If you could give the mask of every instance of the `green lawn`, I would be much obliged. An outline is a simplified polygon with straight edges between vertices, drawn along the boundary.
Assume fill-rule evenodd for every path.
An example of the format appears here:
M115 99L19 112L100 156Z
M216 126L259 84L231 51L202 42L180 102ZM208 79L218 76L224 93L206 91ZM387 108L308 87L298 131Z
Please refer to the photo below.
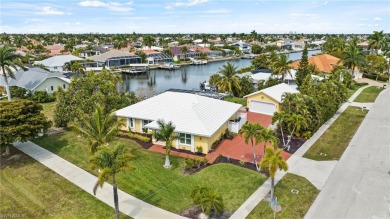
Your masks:
M163 166L165 158L163 154L151 152L142 148L133 141L124 139L119 139L109 145L120 142L128 146L134 156L133 165L137 168L133 171L118 175L118 184L121 189L147 202L173 212L180 213L184 210L192 206L192 202L190 194L195 185L200 184L207 185L216 189L223 194L225 208L228 211L234 211L265 181L265 177L253 171L229 164L219 164L211 166L194 175L184 176L181 171L184 164L184 159L171 156L172 168L166 170ZM73 132L66 132L33 140L38 144L80 167L88 171L92 172L89 165L89 155L87 147L87 141L81 137L77 137Z
M56 107L57 102L50 102L48 103L44 103L40 104L43 106L43 111L42 111L43 113L48 119L53 121L54 113L54 111Z
M304 155L304 157L315 160L339 160L345 150L348 146L350 141L354 135L364 118L368 110L362 111L360 107L354 107L350 106L343 112L329 128L314 144ZM321 155L321 153L326 154L326 156Z
M365 103L370 102L375 102L376 99L379 94L379 93L384 89L376 86L371 86L366 88L355 98L354 102L361 102Z
M234 97L230 96L231 97L225 97L224 100L230 102L241 104L241 105L246 106L247 104L247 102L245 98Z
M275 194L282 209L281 211L277 213L276 218L282 219L283 218L288 219L303 218L306 213L316 198L320 191L313 185L307 180L303 177L288 173L281 180L275 187ZM248 215L247 219L273 218L274 213L270 206L269 207L269 202L261 201L252 212ZM299 191L297 195L290 192L293 188Z
M17 161L6 161L4 158L1 162L0 181L0 215L11 214L16 214L23 218L114 218L115 210L94 197L71 183L64 178L52 171L33 159L23 154L21 159ZM23 153L13 148L13 153L21 154ZM122 218L128 218L123 215Z

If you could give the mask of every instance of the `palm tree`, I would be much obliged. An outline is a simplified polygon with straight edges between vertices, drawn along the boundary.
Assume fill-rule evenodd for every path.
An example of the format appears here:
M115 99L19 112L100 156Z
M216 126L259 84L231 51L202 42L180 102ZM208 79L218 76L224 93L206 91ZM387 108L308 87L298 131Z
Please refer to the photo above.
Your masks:
M226 91L232 94L235 89L239 90L241 89L240 85L240 81L238 77L236 76L237 72L237 67L235 66L230 62L229 61L227 65L223 65L222 69L220 68L218 73L219 73L222 75L219 83L219 87L222 91Z
M351 45L348 46L344 52L343 50L343 59L339 61L342 62L344 66L351 70L351 73L353 77L354 75L354 71L357 66L360 69L366 65L366 61L364 53L356 46L351 44Z
M84 136L89 140L89 149L91 153L95 153L99 147L109 142L117 135L118 129L123 124L117 120L116 116L112 114L104 114L103 108L99 105L97 105L95 111L90 117L86 116L77 123L70 125L70 128Z
M204 212L209 215L212 211L215 213L222 211L223 207L223 200L221 194L211 188L197 185L193 190L191 194L191 198L192 198L195 204L199 204L203 212Z
M155 41L155 39L149 35L147 35L143 37L143 41L144 45L148 46L149 48L149 50Z
M158 141L162 140L163 141L165 142L166 156L164 167L166 168L170 168L171 166L169 157L172 146L172 142L176 139L180 138L179 137L175 132L175 127L172 123L171 121L167 123L166 124L164 120L157 120L157 123L159 128L158 132L156 129L153 133L154 138Z
M283 122L285 118L285 114L282 110L281 112L275 112L272 118L272 124L278 123L278 125L279 125L282 137L283 144L284 148L286 145L284 135L282 122Z
M250 141L252 147L253 153L254 164L255 164L257 170L259 170L259 168L256 159L255 145L259 144L259 143L261 140L260 136L262 131L264 128L258 123L250 123L248 122L243 125L239 132L240 135L244 137L246 145Z
M208 216L212 211L215 213L221 212L223 209L223 200L221 194L215 190L211 189L208 189L205 195L201 198L200 203L203 213L204 211Z
M78 61L75 61L71 63L70 69L73 73L74 72L81 74L85 74L86 67L84 66L82 62Z
M7 94L8 101L11 101L11 94L8 81L8 77L15 78L13 71L13 70L17 71L18 67L24 70L26 70L18 55L16 54L14 49L6 45L5 45L1 47L0 48L0 64L4 81Z
M113 191L114 197L115 211L116 219L119 219L120 215L119 210L118 194L117 189L116 174L121 172L128 171L134 168L130 165L131 155L126 149L123 145L118 145L113 148L105 147L100 150L94 155L92 156L91 160L91 164L94 169L99 169L98 179L93 189L94 196L96 193L97 189L100 185L101 189L104 183L110 177L112 177Z
M288 64L292 63L291 59L289 62L288 57L288 56L284 54L282 54L276 59L274 63L272 63L271 68L273 72L273 74L277 75L281 75L281 79L283 82L285 77L288 73L292 78L290 70L293 68Z
M289 144L291 140L291 138L294 134L297 130L297 132L302 128L306 128L308 125L307 121L308 122L307 118L302 116L303 115L293 113L287 120L288 124L288 127L290 134L291 137L289 137L287 142L286 147L288 147L288 151L289 149Z
M264 141L264 155L265 153L266 144L268 143L271 143L276 151L279 141L279 140L276 136L276 132L268 128L267 129L263 128L260 133L259 139L260 138L263 143Z
M182 49L182 53L184 56L184 58L186 58L188 50L187 46L183 46Z
M382 29L382 31L374 31L373 35L371 35L368 37L369 41L368 45L368 49L374 50L376 55L378 55L378 51L383 48L386 47L386 42L384 34Z
M288 170L288 166L286 162L280 154L284 151L280 149L274 150L272 148L268 147L267 149L266 147L266 151L265 155L260 164L261 169L268 169L270 178L271 178L271 200L275 199L274 198L274 180L276 172L276 171L281 170L287 171Z

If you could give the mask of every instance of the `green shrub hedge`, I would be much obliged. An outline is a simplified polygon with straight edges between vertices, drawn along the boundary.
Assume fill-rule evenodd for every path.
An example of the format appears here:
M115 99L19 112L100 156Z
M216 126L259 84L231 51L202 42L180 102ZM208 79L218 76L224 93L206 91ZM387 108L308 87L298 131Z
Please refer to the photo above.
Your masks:
M371 79L380 81L387 82L389 81L389 76L383 75L377 75L379 76L372 74L368 74L364 73L363 76L363 77Z
M134 133L128 132L120 132L119 131L118 136L122 137L126 137L139 140L140 141L145 142L149 142L152 140L149 137Z

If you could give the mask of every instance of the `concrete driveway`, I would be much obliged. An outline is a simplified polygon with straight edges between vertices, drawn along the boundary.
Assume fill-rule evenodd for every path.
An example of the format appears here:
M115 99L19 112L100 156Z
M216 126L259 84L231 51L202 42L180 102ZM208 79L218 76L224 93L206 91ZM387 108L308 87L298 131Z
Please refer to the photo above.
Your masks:
M304 218L390 218L390 89L386 89L380 94L350 143L319 195Z

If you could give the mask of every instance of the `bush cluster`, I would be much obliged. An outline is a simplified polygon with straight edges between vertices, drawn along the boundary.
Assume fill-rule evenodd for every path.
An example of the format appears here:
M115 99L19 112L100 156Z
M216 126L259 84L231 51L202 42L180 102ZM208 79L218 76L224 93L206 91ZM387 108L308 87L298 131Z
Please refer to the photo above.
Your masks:
M118 136L122 137L126 137L139 140L140 141L145 142L149 142L152 140L149 137L134 133L128 132L120 132L119 131Z
M195 159L190 159L188 156L185 161L185 171L190 171L190 170L199 168L204 165L206 165L208 161L206 157L202 158L203 159L198 159L196 156Z
M35 91L34 93L30 93L27 95L27 99L33 100L35 102L41 103L45 103L52 102L56 100L55 95L51 95L49 94L45 91Z

